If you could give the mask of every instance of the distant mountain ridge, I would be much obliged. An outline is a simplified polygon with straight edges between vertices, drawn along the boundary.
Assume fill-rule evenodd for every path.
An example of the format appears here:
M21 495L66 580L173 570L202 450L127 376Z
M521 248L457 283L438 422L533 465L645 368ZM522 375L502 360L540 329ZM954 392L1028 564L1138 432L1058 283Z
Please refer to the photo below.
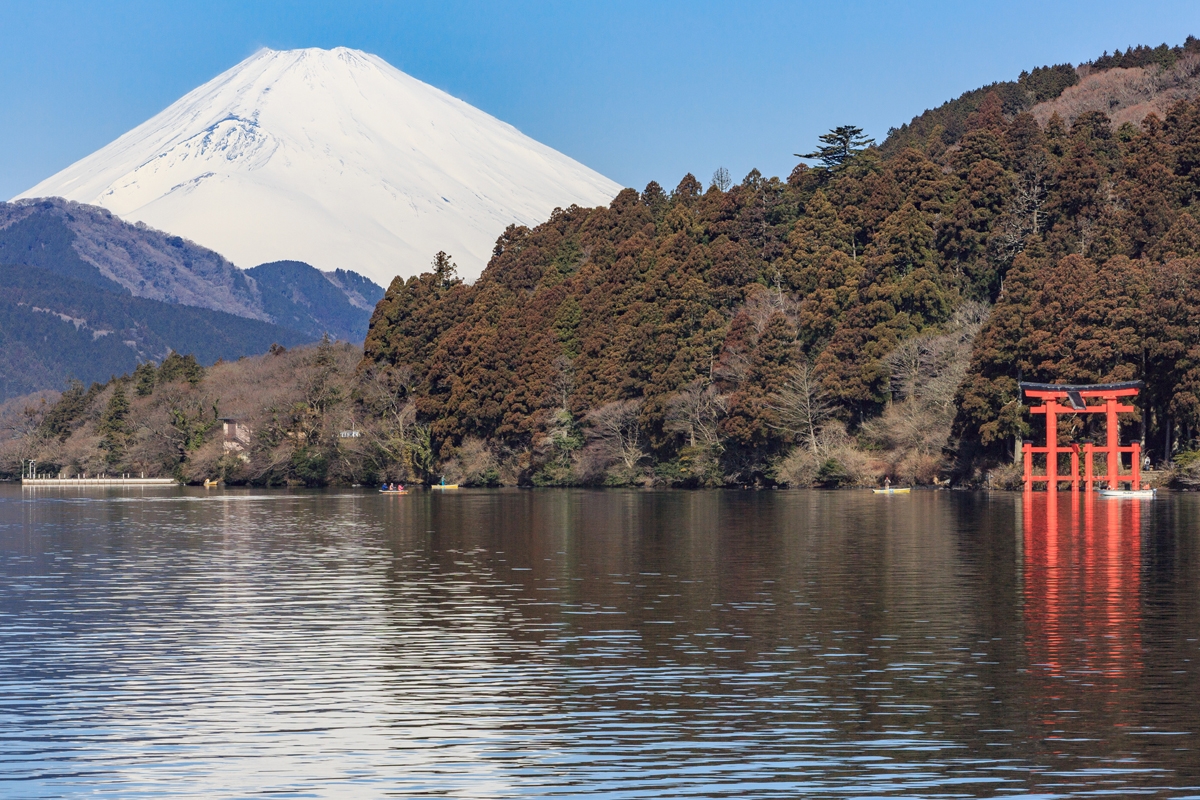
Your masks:
M357 342L366 338L371 313L385 290L356 273L339 270L332 273L322 273L304 262L282 261L259 265L245 272L258 287L262 310L276 323L297 330L313 333L317 331L336 333L335 338Z
M302 262L284 262L242 271L219 254L180 237L121 220L105 209L55 198L0 203L0 264L37 266L64 277L109 291L161 302L207 309L288 327L315 340L327 333L333 338L361 342L375 303L382 297L384 289L359 274L343 270L325 274Z
M173 304L133 296L114 283L107 287L85 274L72 274L39 266L0 266L0 400L44 389L64 389L72 379L88 383L131 372L141 361L161 361L171 350L194 355L202 365L262 353L275 343L288 347L312 341L310 335L269 323L209 309Z

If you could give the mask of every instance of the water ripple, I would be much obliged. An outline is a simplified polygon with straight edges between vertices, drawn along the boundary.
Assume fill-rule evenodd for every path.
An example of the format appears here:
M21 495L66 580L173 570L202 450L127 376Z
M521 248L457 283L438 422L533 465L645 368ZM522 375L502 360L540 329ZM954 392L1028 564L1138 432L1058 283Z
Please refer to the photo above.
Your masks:
M1130 508L929 492L898 503L852 493L486 491L383 497L373 493L0 489L0 792L7 796L238 797L267 793L285 797L950 797L1197 796L1200 773L1194 730L1200 714L1199 502L1170 496L1135 514Z

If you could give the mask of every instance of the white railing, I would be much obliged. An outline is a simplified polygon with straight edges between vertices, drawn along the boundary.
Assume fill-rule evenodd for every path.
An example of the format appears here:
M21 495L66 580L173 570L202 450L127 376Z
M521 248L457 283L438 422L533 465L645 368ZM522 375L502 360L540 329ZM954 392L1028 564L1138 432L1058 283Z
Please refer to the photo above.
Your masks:
M153 485L161 486L172 485L178 485L178 481L172 478L116 477L22 477L22 486L78 486L121 485L140 486Z

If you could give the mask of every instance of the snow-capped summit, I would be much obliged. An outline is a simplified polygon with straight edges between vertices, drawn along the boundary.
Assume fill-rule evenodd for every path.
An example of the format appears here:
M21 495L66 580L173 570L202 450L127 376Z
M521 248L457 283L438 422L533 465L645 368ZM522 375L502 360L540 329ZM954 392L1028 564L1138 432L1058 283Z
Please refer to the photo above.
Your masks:
M56 196L104 207L130 222L139 221L214 249L244 269L268 261L298 260L327 271L341 268L363 273L386 286L393 276L425 272L437 250L453 255L464 278L475 279L489 258L496 238L511 223L531 225L543 221L556 206L606 204L621 189L616 183L466 103L396 69L377 56L346 48L261 51L190 93L122 137L18 196Z

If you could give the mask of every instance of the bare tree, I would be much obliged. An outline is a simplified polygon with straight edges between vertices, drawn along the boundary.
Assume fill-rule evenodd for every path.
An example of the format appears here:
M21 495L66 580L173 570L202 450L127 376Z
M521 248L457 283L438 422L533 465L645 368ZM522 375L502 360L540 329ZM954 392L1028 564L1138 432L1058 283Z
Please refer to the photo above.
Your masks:
M558 404L557 408L561 410L569 410L569 399L575 388L573 365L571 360L565 356L559 356L553 361L554 373L552 380L552 392Z
M1049 166L1045 153L1037 153L1025 169L1014 175L1011 197L1008 210L998 227L999 233L996 240L1001 261L1008 263L1024 250L1029 238L1039 236L1044 226L1044 216L1042 208L1049 194Z
M360 379L360 385L365 405L381 418L387 426L404 431L416 418L410 400L413 380L412 371L408 366L399 366L380 370L372 369L364 373Z
M584 419L589 428L589 437L610 460L621 464L627 471L632 472L646 456L642 446L639 419L641 400L632 399L608 403L590 412Z
M58 392L42 391L28 396L13 399L0 405L0 440L17 439L32 436L37 430L46 414L58 397Z
M667 402L664 429L670 432L684 435L690 447L702 446L715 450L720 449L720 441L718 433L718 423L727 410L727 398L719 393L713 385L705 383L702 379L697 379L669 398Z
M0 403L0 471L16 475L24 465L25 460L36 456L39 448L43 445L42 438L36 435L44 417L60 394L52 391L43 391L38 393Z
M921 335L904 340L884 359L890 371L891 388L895 398L900 401L921 400L927 405L937 406L941 411L953 411L953 398L969 364L971 345L986 320L989 310L985 304L968 300L954 315L945 333Z
M753 321L756 333L762 334L774 313L782 313L793 326L797 323L799 315L799 306L784 289L782 275L779 269L775 267L772 274L770 287L755 286L749 289L743 309Z
M369 442L382 457L383 463L403 464L413 476L430 471L432 464L431 433L429 426L417 422L416 408L410 398L413 385L413 371L405 365L367 373L360 378L360 387L366 407L378 417L379 425L364 425L364 432Z
M776 412L778 419L777 428L803 438L809 450L817 452L820 446L819 432L822 426L831 416L834 408L821 384L817 379L813 366L806 360L801 360L767 405Z
M891 385L896 401L879 417L864 423L862 430L867 437L886 449L932 456L940 454L948 439L951 424L956 413L955 396L969 366L973 342L986 320L989 309L985 304L972 301L963 304L943 333L921 335L904 340L884 360L890 370Z
M714 172L712 177L711 186L723 192L727 191L730 187L732 183L730 173L724 166L717 168Z

